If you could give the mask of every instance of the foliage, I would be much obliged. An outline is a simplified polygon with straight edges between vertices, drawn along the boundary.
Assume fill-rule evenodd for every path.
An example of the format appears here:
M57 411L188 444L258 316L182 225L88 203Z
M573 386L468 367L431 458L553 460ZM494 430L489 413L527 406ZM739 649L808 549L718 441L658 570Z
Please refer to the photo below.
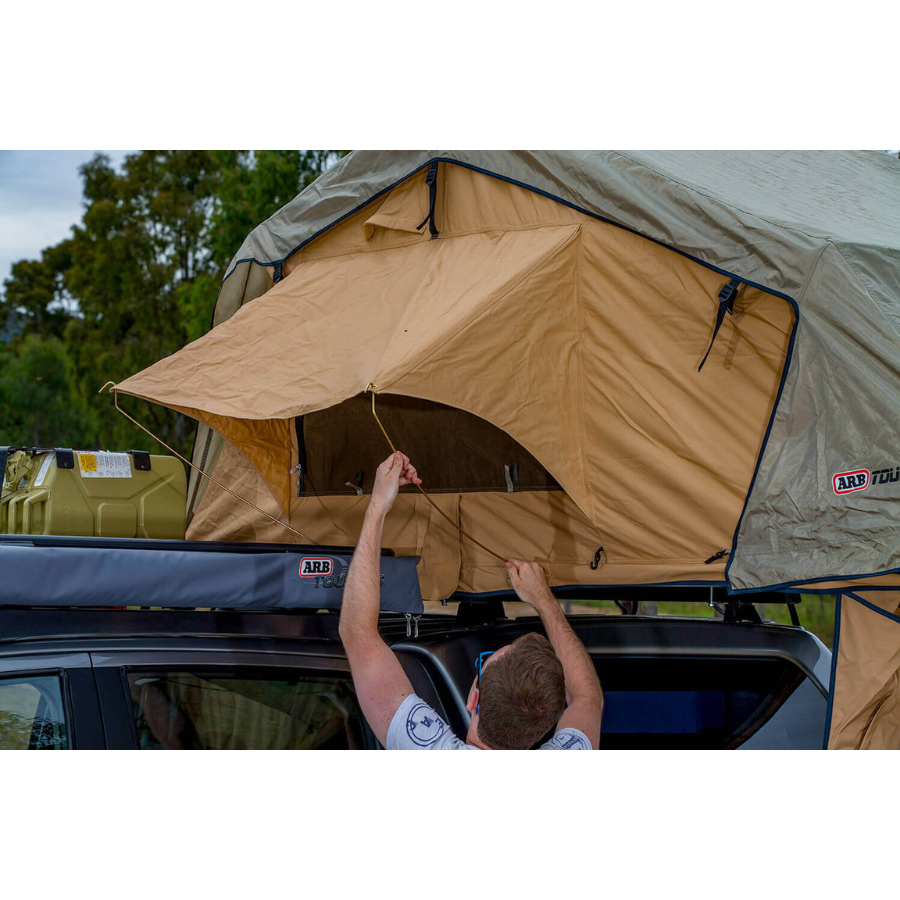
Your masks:
M74 366L63 342L54 336L44 338L30 333L14 348L4 348L0 355L0 445L19 445L43 447L82 445L89 442L94 431L88 409L77 389ZM65 435L67 440L60 442L59 435Z
M208 330L217 293L229 261L250 230L290 200L341 155L342 151L144 151L128 156L118 173L100 153L82 167L84 215L70 237L43 251L40 259L16 262L0 302L0 333L10 337L7 347L0 347L0 443L157 450L145 434L112 410L109 396L96 393L106 381L119 381L169 355ZM121 403L181 453L188 455L195 424L165 408L125 400Z

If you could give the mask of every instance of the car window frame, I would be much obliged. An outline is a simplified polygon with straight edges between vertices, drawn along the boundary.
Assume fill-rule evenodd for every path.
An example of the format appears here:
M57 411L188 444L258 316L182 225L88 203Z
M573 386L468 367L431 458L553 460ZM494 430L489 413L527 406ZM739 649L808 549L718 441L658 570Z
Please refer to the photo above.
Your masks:
M102 739L99 704L97 700L90 655L86 652L67 652L53 653L0 655L0 680L58 675L67 741L67 749L105 749L105 743ZM79 678L73 678L74 670L78 670Z
M104 651L91 654L97 678L104 721L114 718L119 724L106 732L107 742L111 749L140 749L132 699L127 679L129 672L168 672L179 670L211 673L218 669L230 673L242 668L288 670L300 675L345 678L355 696L356 692L346 658L322 653L295 653L291 652L209 648L162 648L158 650L146 649ZM359 707L366 749L379 749L380 745ZM124 719L128 724L126 741L126 729L120 724Z

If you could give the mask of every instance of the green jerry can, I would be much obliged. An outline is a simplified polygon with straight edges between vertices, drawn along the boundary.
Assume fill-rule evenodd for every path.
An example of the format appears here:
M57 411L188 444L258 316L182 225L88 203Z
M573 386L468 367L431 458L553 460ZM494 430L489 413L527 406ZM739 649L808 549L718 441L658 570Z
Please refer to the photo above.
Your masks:
M0 502L0 533L17 534L173 539L185 539L186 478L183 464L172 456L154 456L142 451L114 452L9 447L0 449L0 470L4 474Z

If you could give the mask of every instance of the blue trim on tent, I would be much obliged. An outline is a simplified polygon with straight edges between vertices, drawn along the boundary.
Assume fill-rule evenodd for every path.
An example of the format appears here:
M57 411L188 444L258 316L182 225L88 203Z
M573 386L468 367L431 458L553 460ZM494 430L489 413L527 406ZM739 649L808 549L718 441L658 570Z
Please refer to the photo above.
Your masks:
M678 254L726 277L738 279L742 284L759 289L778 297L790 303L799 317L799 308L795 300L788 295L753 281L746 280L740 275L721 268L705 261L655 238L650 237L622 223L586 209L551 193L511 178L474 165L447 157L432 158L333 221L304 240L280 259L264 262L252 257L238 259L223 280L227 280L241 263L254 262L262 266L273 266L279 263L283 263L309 243L344 220L355 214L381 196L428 167L435 162L442 162L481 173L545 197L585 215L629 232Z
M788 349L776 398L770 416L769 422L762 442L754 471L734 533L728 560L725 569L725 580L729 582L730 569L734 561L737 547L739 533L759 471L780 403L792 359L799 320L799 309L795 301L786 297L793 307L795 314Z
M889 619L894 622L900 624L900 616L895 615L888 612L855 594L853 591L843 591L846 595L851 597L855 601L859 603L874 612Z
M706 588L727 587L726 582L720 580L716 581L689 581L645 583L603 584L581 584L558 586L551 588L554 594L569 591L582 591L594 588L605 590L618 588L677 587L702 587ZM477 593L471 592L455 592L453 596L459 599L487 599L499 596L515 595L513 589L501 590Z
M835 621L833 635L832 658L824 733L823 740L823 749L827 750L830 735L835 688L836 671L840 631L842 594L838 593L835 611Z
M339 217L303 241L291 250L282 258L268 262L262 262L254 257L244 258L236 261L223 279L223 284L236 270L239 265L245 262L252 262L262 266L273 266L277 264L283 264L305 246L315 239L341 222L355 214L386 193L391 191L400 184L431 165L434 160L430 160L409 173Z
M879 577L892 574L900 574L900 567L876 572L857 575L848 575L834 574L804 581L788 582L757 588L748 588L735 590L729 589L729 594L755 593L761 591L790 591L812 593L816 593L815 589L805 590L805 586L832 581L854 581L861 579ZM870 591L900 591L900 585L891 585L883 586L859 584L854 586L854 590L863 589ZM847 593L850 589L843 587L821 590L817 593Z

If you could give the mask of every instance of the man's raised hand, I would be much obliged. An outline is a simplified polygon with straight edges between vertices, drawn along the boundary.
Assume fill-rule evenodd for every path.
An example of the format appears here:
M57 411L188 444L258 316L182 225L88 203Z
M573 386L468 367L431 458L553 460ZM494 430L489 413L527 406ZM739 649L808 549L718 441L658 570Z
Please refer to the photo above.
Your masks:
M541 566L537 563L514 559L506 562L506 566L512 586L521 600L527 603L539 611L542 605L556 602L551 591L545 574Z
M377 469L369 508L386 515L392 506L397 496L399 487L411 484L421 484L422 482L407 456L399 451L394 453L383 462Z

